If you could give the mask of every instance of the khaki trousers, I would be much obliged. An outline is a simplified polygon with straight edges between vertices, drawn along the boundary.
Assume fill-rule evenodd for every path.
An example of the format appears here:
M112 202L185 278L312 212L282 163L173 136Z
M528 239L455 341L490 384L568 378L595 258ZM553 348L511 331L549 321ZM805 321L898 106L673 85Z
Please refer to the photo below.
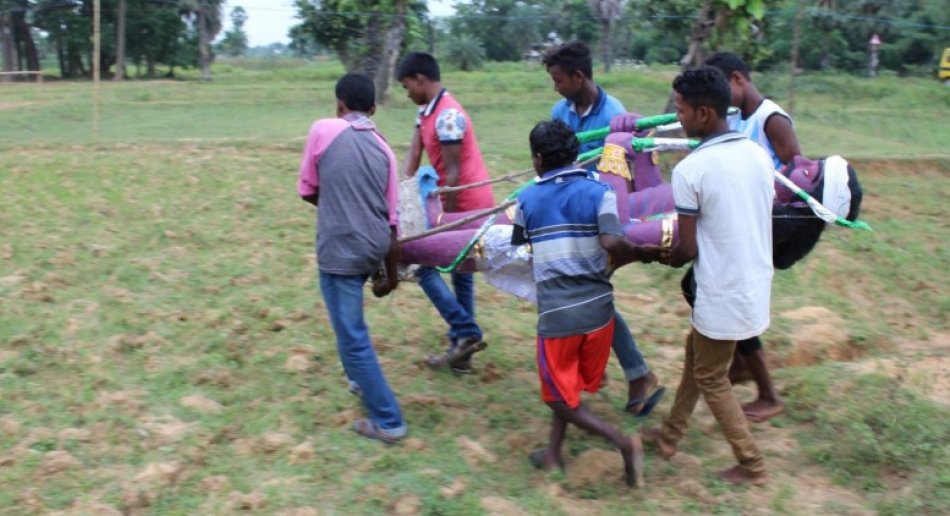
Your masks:
M663 423L661 434L662 440L674 445L685 436L688 421L701 393L732 448L733 452L741 467L749 474L758 475L766 472L762 456L754 442L745 416L729 382L728 373L737 342L708 339L693 327L686 343L684 370L669 417Z

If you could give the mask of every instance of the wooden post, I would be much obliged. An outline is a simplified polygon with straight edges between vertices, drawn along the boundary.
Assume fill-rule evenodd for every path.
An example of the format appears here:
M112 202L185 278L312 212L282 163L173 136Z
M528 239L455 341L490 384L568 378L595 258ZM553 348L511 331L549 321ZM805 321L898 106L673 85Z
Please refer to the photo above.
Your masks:
M101 0L94 0L93 31L93 54L92 58L93 84L93 133L95 138L98 139L100 122L99 118L100 114L99 110L100 106L99 94L101 39L100 28Z

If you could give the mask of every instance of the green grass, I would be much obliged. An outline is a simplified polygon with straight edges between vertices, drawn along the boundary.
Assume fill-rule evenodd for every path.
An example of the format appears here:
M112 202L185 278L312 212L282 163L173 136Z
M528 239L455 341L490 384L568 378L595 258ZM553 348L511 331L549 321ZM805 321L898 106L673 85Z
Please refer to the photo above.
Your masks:
M342 69L334 63L282 66L223 64L210 85L191 80L102 84L100 134L93 134L90 83L0 84L0 328L0 514L68 509L87 514L99 503L123 510L168 514L229 513L246 504L262 515L302 506L328 513L382 513L409 499L428 514L482 514L497 496L529 513L612 513L636 507L650 513L802 512L865 509L898 512L905 502L924 511L947 500L946 433L933 424L946 420L946 408L872 378L852 378L822 365L783 371L791 402L789 416L755 431L758 441L781 441L790 432L799 445L775 463L773 486L764 491L729 488L711 478L732 459L707 413L699 413L681 450L702 462L693 468L649 461L649 489L631 495L608 471L599 485L574 488L571 475L535 473L523 456L544 441L548 413L537 397L533 345L534 309L479 282L477 305L491 347L476 360L482 373L460 379L418 368L418 359L439 349L445 326L416 286L406 283L391 298L367 300L367 318L387 376L400 397L414 442L390 448L354 438L344 424L361 413L345 388L325 310L316 287L313 252L313 211L295 197L294 185L302 140L312 120L333 114L332 84ZM772 327L766 336L771 356L786 360L802 330L781 314L802 306L823 306L842 318L848 345L868 357L902 356L905 344L939 340L948 331L947 173L946 89L933 81L817 76L800 77L795 121L809 155L840 153L855 162L867 193L862 215L875 232L828 231L808 260L775 277ZM495 175L527 167L526 134L558 98L537 66L512 63L469 74L447 72L445 82L472 114L487 163ZM617 274L618 302L653 365L674 388L687 321L677 286L682 272L658 266L631 266ZM605 75L600 81L630 108L653 114L664 104L672 69L650 69ZM375 118L400 155L405 150L415 110L398 87ZM604 394L589 398L595 411L631 432L638 426L620 415L625 389L614 365ZM803 505L815 488L797 483L797 469L815 464L841 485L827 495L858 497ZM495 457L494 462L463 461L459 435L477 441ZM601 441L572 430L569 440L572 457L606 448ZM218 412L185 407L182 398L198 395L217 401ZM781 102L785 77L762 76L761 81ZM173 464L171 479L149 478L149 464ZM291 460L293 448L308 441L314 450L310 460ZM854 437L852 446L837 454L838 429ZM54 452L67 452L77 462L56 468ZM880 486L909 489L907 496L884 496ZM458 479L465 487L454 497L441 491ZM251 492L263 494L264 505L238 499ZM214 488L217 475L226 477L226 487ZM310 369L296 371L298 355ZM890 474L895 463L906 477ZM895 117L904 108L915 118Z
M945 511L950 502L950 428L946 423L950 418L950 409L894 385L894 379L878 375L853 375L840 366L829 365L803 370L785 371L794 384L787 390L792 419L805 425L800 427L805 448L810 456L829 470L836 479L867 492L878 509L887 514L937 514ZM907 484L909 489L896 490L893 486Z

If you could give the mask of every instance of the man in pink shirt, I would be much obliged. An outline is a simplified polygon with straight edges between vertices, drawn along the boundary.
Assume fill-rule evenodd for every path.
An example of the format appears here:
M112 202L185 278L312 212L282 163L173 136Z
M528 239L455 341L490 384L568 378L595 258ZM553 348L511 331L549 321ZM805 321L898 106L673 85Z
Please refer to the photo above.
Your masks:
M363 284L385 263L386 280L374 282L373 291L379 297L387 294L396 287L398 249L397 232L397 196L399 180L396 157L369 117L375 112L375 89L373 81L364 75L346 74L336 84L337 118L317 120L311 127L300 164L298 192L302 199L317 207L316 248L321 292L336 336L337 349L352 392L360 397L370 417L354 422L353 429L361 435L391 443L401 439L407 431L398 403L384 376L374 351L363 316Z
M437 173L439 186L458 186L471 184L489 179L478 144L471 119L461 106L441 84L439 66L435 58L428 53L414 52L405 57L398 68L397 77L407 92L408 98L421 107L406 162L406 174L412 177L420 166L423 148L430 163ZM449 326L449 348L444 355L429 357L427 363L433 367L449 366L458 374L471 373L471 354L485 348L482 331L475 320L474 293L474 278L472 273L452 273L454 295L435 268L421 267L416 274L424 291ZM441 195L444 212L467 211L494 207L494 199L490 184Z

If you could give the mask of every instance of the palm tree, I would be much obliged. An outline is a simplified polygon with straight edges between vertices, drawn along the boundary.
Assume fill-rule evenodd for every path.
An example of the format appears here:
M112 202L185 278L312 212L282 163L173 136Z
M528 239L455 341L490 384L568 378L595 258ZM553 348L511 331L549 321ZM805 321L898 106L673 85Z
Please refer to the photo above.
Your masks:
M613 33L617 20L619 20L622 14L624 5L624 0L589 0L590 5L595 15L599 20L602 26L601 45L604 73L609 72L613 60L612 53L612 39Z
M224 0L180 0L182 12L188 18L192 19L198 32L199 40L199 66L201 70L202 79L208 81L212 80L210 66L212 59L210 43L222 28L222 15Z

